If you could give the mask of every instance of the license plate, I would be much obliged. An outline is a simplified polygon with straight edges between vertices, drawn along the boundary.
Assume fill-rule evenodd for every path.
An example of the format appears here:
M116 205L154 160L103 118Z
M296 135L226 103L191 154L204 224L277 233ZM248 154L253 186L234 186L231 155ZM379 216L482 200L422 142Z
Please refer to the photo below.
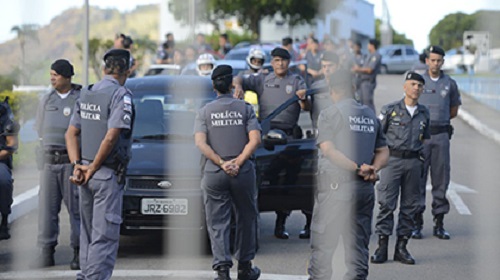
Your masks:
M141 200L141 213L144 215L188 215L188 199L177 198L149 199L145 198Z

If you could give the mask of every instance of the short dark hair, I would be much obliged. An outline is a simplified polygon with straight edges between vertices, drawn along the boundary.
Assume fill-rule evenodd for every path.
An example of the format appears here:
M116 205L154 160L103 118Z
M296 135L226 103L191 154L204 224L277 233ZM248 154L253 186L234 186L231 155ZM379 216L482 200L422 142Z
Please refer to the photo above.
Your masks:
M124 57L111 56L107 58L106 57L104 69L107 74L115 74L122 75L126 73L126 72L129 68L130 64L130 60L128 60Z
M371 44L376 48L374 49L378 49L379 45L379 41L376 39L370 39L369 42L369 44Z
M293 42L292 38L288 37L286 37L282 39L282 45L285 46L292 44Z
M228 36L227 33L222 33L224 34L220 34L220 37L222 37L227 40L228 40Z
M336 72L332 74L331 74L328 80L330 92L332 90L336 91L336 92L352 98L354 97L354 85L353 80L352 73L346 70L340 70Z

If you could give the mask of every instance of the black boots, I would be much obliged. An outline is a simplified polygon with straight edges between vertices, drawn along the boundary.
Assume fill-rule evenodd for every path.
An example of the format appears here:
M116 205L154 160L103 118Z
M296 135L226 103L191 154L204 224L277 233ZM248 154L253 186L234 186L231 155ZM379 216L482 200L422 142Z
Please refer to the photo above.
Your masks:
M74 255L72 261L70 263L70 269L73 270L80 270L79 253L79 247L75 247L77 248L74 248Z
M227 266L220 266L216 269L217 277L213 280L231 280L230 275L230 268Z
M8 223L8 214L3 214L1 215L2 219L0 226L0 240L3 240L10 239L11 236L9 232Z
M422 233L423 221L423 213L417 213L414 218L415 222L415 228L413 232L412 233L412 238L417 239L422 239L423 237Z
M399 236L397 240L394 256L394 260L400 262L404 264L415 264L415 261L411 255L408 251L406 247L409 239L409 237L405 236Z
M300 231L299 236L300 239L309 239L311 233L310 228L312 220L312 214L308 213L304 213L304 214L306 218L306 225L305 225L303 230Z
M53 266L55 265L54 257L55 249L54 247L45 247L40 250L40 252L34 260L31 265L31 268L41 268Z
M274 234L275 236L276 237L280 239L288 239L289 237L289 235L287 231L286 233L285 226L286 220L288 215L283 213L277 213L277 217L276 221Z
M252 267L252 266L251 262L239 262L238 265L238 280L257 280L260 276L261 272L259 268L255 266Z
M441 239L447 240L451 238L450 237L449 233L445 230L443 226L444 226L443 220L444 218L444 214L439 214L434 216L434 223L435 223L433 231L433 235Z
M370 261L377 264L386 262L388 258L388 242L389 240L387 235L380 235L379 238L378 243L378 247L375 252L371 257Z

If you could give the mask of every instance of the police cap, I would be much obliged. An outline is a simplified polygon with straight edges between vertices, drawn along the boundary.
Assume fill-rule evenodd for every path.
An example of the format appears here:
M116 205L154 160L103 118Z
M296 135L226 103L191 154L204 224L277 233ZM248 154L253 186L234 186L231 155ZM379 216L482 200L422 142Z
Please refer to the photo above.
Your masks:
M51 70L53 70L58 74L64 77L68 78L74 75L74 71L73 67L70 63L70 62L64 59L58 59L60 60L56 60L51 66Z
M291 57L289 51L285 49L280 47L277 47L271 51L271 56L276 57L274 56L280 57L284 59L290 60Z
M429 47L429 53L434 53L440 55L444 57L445 56L445 52L441 47L433 45Z
M212 80L216 80L218 78L225 77L229 75L232 75L233 71L233 69L230 65L226 65L224 64L216 67L213 71L211 77Z
M337 64L339 63L339 59L338 55L331 51L324 51L321 55L321 60L323 61L327 61L331 62L335 64Z
M423 84L425 84L425 81L423 77L419 74L415 72L408 72L406 75L405 80L415 80L421 82Z

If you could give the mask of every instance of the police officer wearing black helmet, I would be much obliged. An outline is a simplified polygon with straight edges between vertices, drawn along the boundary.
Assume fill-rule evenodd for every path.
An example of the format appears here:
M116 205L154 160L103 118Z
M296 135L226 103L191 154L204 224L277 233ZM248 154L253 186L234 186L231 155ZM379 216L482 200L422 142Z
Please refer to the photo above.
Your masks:
M385 105L381 111L380 118L390 151L388 166L381 172L381 180L377 187L377 198L379 206L379 213L376 220L376 232L379 236L379 246L371 258L371 263L384 263L388 257L388 240L393 231L394 223L394 212L398 204L398 197L400 193L398 226L396 230L397 240L394 256L394 260L407 264L414 264L415 260L406 248L414 226L413 218L419 206L420 194L420 185L423 180L423 164L422 151L425 140L430 138L429 127L429 111L425 106L418 104L418 100L423 90L425 82L424 78L416 72L408 72L405 77L404 89L405 97L401 100Z
M125 171L130 155L132 125L134 116L131 92L123 86L129 74L130 53L126 50L120 49L113 49L104 54L104 78L89 89L83 89L66 133L66 143L71 162L74 166L72 181L79 186L80 194L81 229L80 248L80 260L81 272L77 274L77 279L107 279L111 278L117 255L122 211L122 201Z
M445 52L440 46L430 46L427 53L426 62L428 67L422 76L425 80L425 85L424 90L419 100L420 104L427 106L430 112L430 130L431 138L425 142L423 152L425 160L424 165L424 179L421 183L420 188L420 206L415 217L416 227L412 237L416 239L422 239L423 215L426 202L425 198L426 192L427 176L430 168L432 191L432 213L434 222L433 235L438 238L445 240L450 239L450 235L444 228L444 216L450 211L450 205L446 195L450 181L450 142L453 132L453 128L450 121L458 115L459 106L462 104L459 90L455 81L449 76L443 73L441 69L444 63Z
M17 136L19 129L18 123L14 120L14 116L8 103L8 98L4 98L6 99L0 103L0 212L1 216L0 231L0 240L10 239L10 235L8 225L8 216L11 212L11 206L13 202L13 197L12 158L13 153L17 150L18 140Z
M209 103L199 110L195 123L195 143L207 160L203 172L202 187L203 191L207 224L207 228L211 241L213 257L213 268L217 273L217 280L225 280L230 279L229 271L233 264L230 249L230 238L231 214L236 214L235 256L238 261L238 280L254 280L259 278L260 270L256 267L252 267L251 261L255 258L258 210L256 202L257 194L255 167L251 157L261 140L260 126L251 105L232 96L232 68L227 65L219 65L212 73L213 86L218 96L216 100Z
M373 187L377 177L377 172L386 165L389 154L384 135L379 121L372 110L354 100L352 74L346 71L337 71L329 80L330 95L334 104L330 107L321 111L318 122L318 130L317 145L320 150L320 157L318 163L319 174L317 188L315 192L315 199L311 229L311 245L312 251L308 271L311 280L331 280L333 271L332 259L341 235L344 242L346 271L345 279L366 279L368 275L368 265L369 253L368 249L375 196Z
M300 115L301 109L308 109L309 103L306 97L306 84L301 76L291 73L289 67L291 57L289 51L281 47L277 47L271 51L271 64L274 71L270 73L259 73L243 77L234 77L233 84L235 88L235 96L239 98L243 98L244 92L248 90L256 92L258 96L259 110L259 119L264 119L276 109L280 105L292 97L293 94L297 95L300 101L290 106L274 118L271 122L271 129L279 129L285 132L290 138L299 139L303 138L302 129L297 124ZM283 239L288 239L289 235L285 228L286 220L290 213L288 209L276 210L277 216L274 235L278 238ZM292 176L292 172L288 172Z
M40 249L40 253L33 262L33 267L46 267L55 265L54 254L59 232L59 214L63 200L67 208L71 227L70 244L73 249L73 259L70 263L70 268L76 270L80 268L79 259L80 217L77 186L71 183L68 179L73 172L68 155L64 135L68 127L75 104L79 97L81 86L72 83L71 78L74 74L73 66L66 59L59 59L52 63L50 73L53 90L42 98L39 104L35 126L39 135L41 147L37 156L40 163L41 173L39 196L38 227L38 240L37 244Z

